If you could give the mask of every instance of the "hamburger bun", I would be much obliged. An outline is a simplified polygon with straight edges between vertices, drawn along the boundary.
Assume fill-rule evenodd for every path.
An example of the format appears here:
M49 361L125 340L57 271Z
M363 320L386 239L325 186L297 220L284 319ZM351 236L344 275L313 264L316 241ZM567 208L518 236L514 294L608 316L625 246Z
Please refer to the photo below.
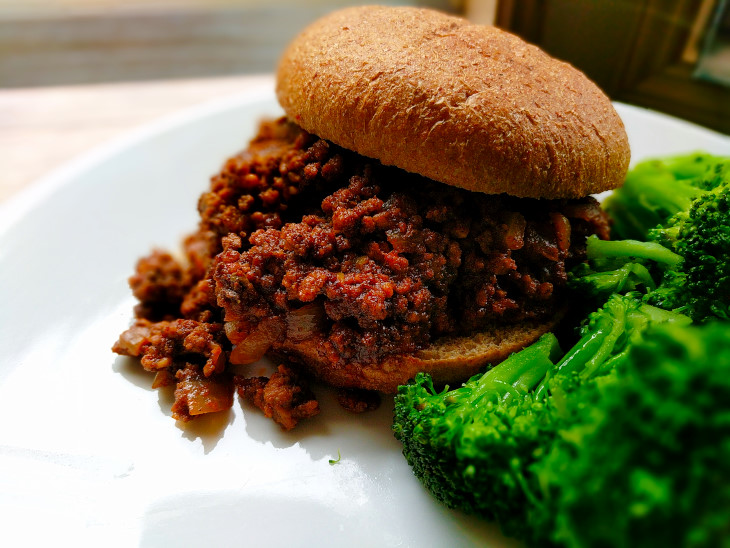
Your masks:
M328 362L324 345L318 339L311 339L301 342L286 341L274 345L273 352L294 359L312 375L326 383L336 387L374 390L386 393L396 393L399 385L405 384L419 372L429 373L437 385L460 383L484 369L486 365L494 365L504 360L511 354L525 348L556 325L560 315L556 315L547 322L525 322L515 326L497 326L470 336L456 337L444 337L428 347L411 355L390 357L376 364L349 363L341 368L325 367Z
M368 6L339 10L311 24L287 48L278 67L276 88L278 99L290 120L309 132L362 155L448 185L488 194L505 194L525 198L574 199L622 185L629 163L630 152L624 125L609 100L582 72L508 33L428 9ZM442 338L415 354L389 357L378 363L349 363L333 368L329 347L316 337L305 341L284 340L273 344L272 353L297 361L316 377L338 387L371 389L391 393L420 371L429 372L437 383L457 383L524 348L555 327L562 312L544 321L495 326L473 335Z
M277 96L288 117L306 130L360 154L443 183L478 192L538 198L577 198L615 188L623 182L631 154L623 124L608 98L583 73L506 32L427 9L367 6L339 10L311 24L287 48L277 69Z

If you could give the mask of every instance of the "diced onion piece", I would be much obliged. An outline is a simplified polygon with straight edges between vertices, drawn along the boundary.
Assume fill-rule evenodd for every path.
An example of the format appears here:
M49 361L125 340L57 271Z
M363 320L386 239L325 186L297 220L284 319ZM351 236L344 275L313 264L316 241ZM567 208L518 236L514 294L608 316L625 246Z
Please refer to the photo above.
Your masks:
M221 411L228 409L233 405L234 384L229 376L206 377L202 375L198 366L188 364L185 368L177 371L175 375L177 382L175 389L175 402L172 407L173 417L177 420L187 421L197 415Z
M144 320L140 320L133 325L127 330L121 334L113 349L117 353L135 357L139 357L142 352L142 346L147 342L150 335L150 322Z
M322 323L325 317L325 312L321 303L311 303L295 310L291 311L287 317L287 338L297 342L308 339L321 330Z
M557 245L559 250L563 252L567 252L570 246L571 236L571 228L570 221L563 215L557 212L552 212L550 215L553 226L555 230Z
M230 321L226 320L224 327L226 335L231 342L235 345L245 339L248 331L248 325L244 322L234 321Z
M507 214L506 229L504 236L504 241L509 250L516 250L521 249L524 245L524 237L526 226L526 221L523 215L517 212L512 212Z
M163 369L156 373L152 384L152 388L155 389L168 386L173 386L175 383L175 376L168 369Z
M185 389L187 396L188 413L192 416L220 411L228 409L233 405L233 388L231 382L218 382L214 379L202 377L187 379L181 382L186 384Z
M241 365L252 363L262 358L274 342L279 339L284 332L285 328L283 320L279 318L267 318L259 323L252 331L233 348L229 359L230 363Z

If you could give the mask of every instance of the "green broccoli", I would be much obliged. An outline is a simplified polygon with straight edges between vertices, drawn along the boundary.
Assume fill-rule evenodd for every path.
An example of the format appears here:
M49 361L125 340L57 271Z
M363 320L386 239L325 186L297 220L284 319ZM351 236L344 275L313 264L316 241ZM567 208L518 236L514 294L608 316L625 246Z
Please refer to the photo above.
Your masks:
M457 389L436 391L429 375L419 373L411 384L400 387L395 401L394 434L403 444L405 456L415 474L436 498L453 508L458 508L498 521L506 535L529 538L527 509L539 504L536 476L528 469L548 451L563 425L564 392L572 385L587 382L626 359L627 350L648 326L667 321L690 322L685 316L658 309L641 302L632 295L615 295L599 310L592 315L582 329L580 341L561 358L555 337L550 334L481 375L477 375ZM556 379L562 379L560 391Z
M730 319L730 159L703 155L642 163L629 173L626 187L617 191L607 203L607 210L615 215L618 232L636 234L650 241L622 240L605 242L591 236L587 243L588 261L571 272L571 286L599 301L611 294L637 290L646 292L646 302L665 309L676 309L691 316L697 323L713 318ZM624 213L630 204L632 214L642 219L641 229ZM673 200L673 207L657 205L663 187L663 200ZM660 224L651 226L657 220Z
M535 410L543 404L524 397L546 374L560 354L556 338L548 333L525 350L512 356L485 374L473 378L457 390L437 392L429 375L419 372L413 384L399 387L395 410L394 435L404 443L404 453L415 474L436 498L452 508L458 508L491 519L498 519L506 531L515 535L523 525L516 510L524 506L529 490L522 485L521 462L529 462L533 452L547 443L543 436L552 439L553 428L547 415Z
M416 476L443 503L498 521L505 533L538 545L587 546L730 546L730 388L730 328L713 320L730 318L730 159L698 154L639 164L630 174L627 185L606 202L615 221L615 235L632 240L602 241L592 236L587 243L587 262L571 273L571 285L604 305L590 316L581 328L579 341L561 357L555 336L549 335L457 389L437 391L428 375L419 374L411 384L400 387L395 403L394 431ZM692 321L708 325L691 327Z
M665 223L676 214L687 211L695 198L712 186L714 177L723 178L723 172L727 174L727 159L702 153L650 160L637 164L627 175L623 186L612 193L604 202L605 209L613 221L612 234L614 239L632 239L646 241L650 230Z
M583 329L583 339L555 364L556 339L546 334L537 343L454 390L436 391L428 374L419 374L414 382L399 389L395 409L394 432L413 471L433 495L449 506L497 520L505 533L535 545L628 547L633 546L729 546L730 532L730 339L726 324L713 323L699 327L688 326L689 319L666 311L657 311L630 296L613 296Z
M727 320L730 315L730 170L728 169L724 178L711 190L707 191L695 199L688 211L675 215L665 227L653 229L650 233L650 237L670 247L683 258L679 271L682 276L673 275L663 281L664 290L674 305L678 304L697 321L715 317ZM730 168L729 160L725 165Z
M648 331L632 345L626 359L599 382L582 384L571 396L563 398L561 431L543 458L536 459L530 469L539 485L539 503L532 506L529 518L534 537L570 547L596 546L637 547L695 546L700 547L730 546L730 339L727 326L719 323L699 327L659 326Z
M664 272L675 270L682 261L682 257L656 242L645 242L634 240L618 240L611 241L601 240L595 236L591 236L586 241L587 261L577 266L570 274L570 284L574 289L602 303L613 293L623 294L635 291L647 292L655 290Z

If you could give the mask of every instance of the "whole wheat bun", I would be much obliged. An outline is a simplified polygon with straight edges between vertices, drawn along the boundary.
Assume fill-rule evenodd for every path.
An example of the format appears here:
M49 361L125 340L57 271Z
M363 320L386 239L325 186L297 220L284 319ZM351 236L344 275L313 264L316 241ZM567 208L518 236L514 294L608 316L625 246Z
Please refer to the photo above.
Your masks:
M630 152L624 126L609 100L583 73L513 36L495 28L473 25L464 20L427 9L366 6L339 10L313 23L292 42L281 59L277 76L277 96L288 117L307 131L363 155L443 183L473 191L539 198L577 198L620 186L628 168ZM471 336L442 338L416 354L390 357L380 363L333 365L332 350L322 338L277 342L271 350L274 355L292 359L321 380L338 387L371 389L392 394L420 371L430 373L436 383L454 385L530 344L557 325L561 313L545 321L493 327Z
M273 346L272 353L276 356L292 359L301 365L312 375L332 386L373 390L388 393L396 393L399 385L405 384L419 372L429 373L436 384L457 385L482 370L488 365L500 363L511 354L524 348L554 327L561 315L557 315L550 320L541 323L525 322L516 326L498 326L471 336L442 338L427 348L411 355L389 357L380 363L366 364L351 362L342 367L328 366L327 347L323 341L313 338L300 343L286 340Z
M339 10L311 24L289 45L277 67L277 97L288 116L307 131L358 153L447 184L474 191L538 198L577 198L620 186L628 167L630 152L623 124L608 98L581 72L508 33L492 27L474 25L465 20L427 9L367 6Z

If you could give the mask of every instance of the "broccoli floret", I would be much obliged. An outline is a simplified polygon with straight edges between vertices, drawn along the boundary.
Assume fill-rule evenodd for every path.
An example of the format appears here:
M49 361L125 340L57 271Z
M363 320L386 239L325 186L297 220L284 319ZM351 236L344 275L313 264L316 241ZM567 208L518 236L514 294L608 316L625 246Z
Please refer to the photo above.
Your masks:
M435 497L449 506L497 520L506 535L529 538L528 509L541 503L536 494L539 489L536 477L527 470L548 451L564 422L564 393L570 385L584 383L625 359L627 348L650 325L667 321L689 322L689 318L646 305L632 295L616 296L591 316L583 328L581 340L561 359L555 336L548 334L528 348L515 354L482 375L477 375L457 389L436 391L429 375L419 373L413 383L400 387L395 402L394 434L403 444L403 452L415 474Z
M525 396L546 374L560 354L556 338L548 333L524 351L514 354L485 374L475 376L458 389L436 391L429 374L419 373L411 384L399 387L395 405L394 434L403 443L405 456L414 473L437 499L452 508L457 508L491 519L497 519L508 534L518 535L524 524L519 520L530 490L521 474L522 463L532 461L534 452L549 443L553 436L553 428L549 414L544 412L542 403Z
M563 400L564 426L544 458L536 461L530 470L538 479L540 504L533 506L530 519L535 535L569 547L600 546L614 547L730 546L730 341L727 325L711 324L702 327L660 326L649 330L631 346L626 359L599 382L584 384Z
M595 237L588 238L587 252L588 261L571 272L571 285L582 293L599 301L611 294L638 290L646 293L646 302L665 309L673 309L688 314L698 323L715 318L730 319L730 158L696 155L662 162L656 161L640 165L632 173L629 191L641 195L644 201L632 202L632 211L643 219L642 233L650 241L622 240L605 242ZM652 194L659 191L655 178L646 176L646 172L657 172L674 180L666 183L663 194L670 196L684 184L692 188L692 198L688 201L689 194L678 191L673 214L668 217L662 216L661 225L648 228L657 219L656 208L648 207L659 199ZM615 200L618 204L629 200L620 189ZM617 226L624 226L625 219L618 213ZM615 201L609 201L609 212L615 205Z
M583 327L583 339L558 361L556 340L551 334L457 389L436 391L428 374L419 374L413 383L400 387L395 406L394 434L403 444L404 454L417 476L436 498L448 505L498 521L504 532L535 545L628 547L635 546L727 546L730 533L730 339L726 325L687 326L687 317L651 307L629 295L612 297Z
M586 244L588 261L571 273L571 285L604 304L582 325L579 341L560 358L555 337L549 335L457 389L437 391L428 375L419 374L411 384L400 387L395 406L394 430L417 477L444 504L497 520L505 533L538 545L593 546L730 546L730 385L730 330L719 322L691 328L689 324L730 317L730 159L700 154L640 164L607 204L616 222L615 235L633 240L603 241L591 236Z
M664 323L691 324L691 319L683 314L665 310L649 305L639 300L636 295L631 293L626 295L612 295L603 307L590 315L580 330L581 338L562 358L536 389L537 394L546 389L552 375L576 373L584 380L608 372L625 359L627 353L634 341L640 340L648 326Z
M705 190L712 186L715 177L722 178L725 168L727 159L702 153L646 161L638 164L628 173L623 187L615 191L605 200L604 205L613 221L612 233L613 239L634 239L643 241L647 240L648 232L659 225L663 225L676 214L688 210L693 200Z
M686 284L687 276L682 272L675 270L667 270L662 277L660 285L647 293L644 297L644 301L657 307L667 310L673 310L683 313L687 313L687 295Z
M683 260L678 269L680 275L673 275L662 282L664 289L652 302L661 302L657 299L666 295L672 304L678 304L698 322L714 317L726 320L730 318L730 178L730 160L724 174L718 171L725 179L713 181L714 189L705 192L695 199L688 211L675 215L665 228L658 228L650 231L650 237L663 242L682 256Z
M703 171L696 176L692 176L693 185L704 190L712 190L726 183L730 178L730 163L728 157L707 156L707 161Z

